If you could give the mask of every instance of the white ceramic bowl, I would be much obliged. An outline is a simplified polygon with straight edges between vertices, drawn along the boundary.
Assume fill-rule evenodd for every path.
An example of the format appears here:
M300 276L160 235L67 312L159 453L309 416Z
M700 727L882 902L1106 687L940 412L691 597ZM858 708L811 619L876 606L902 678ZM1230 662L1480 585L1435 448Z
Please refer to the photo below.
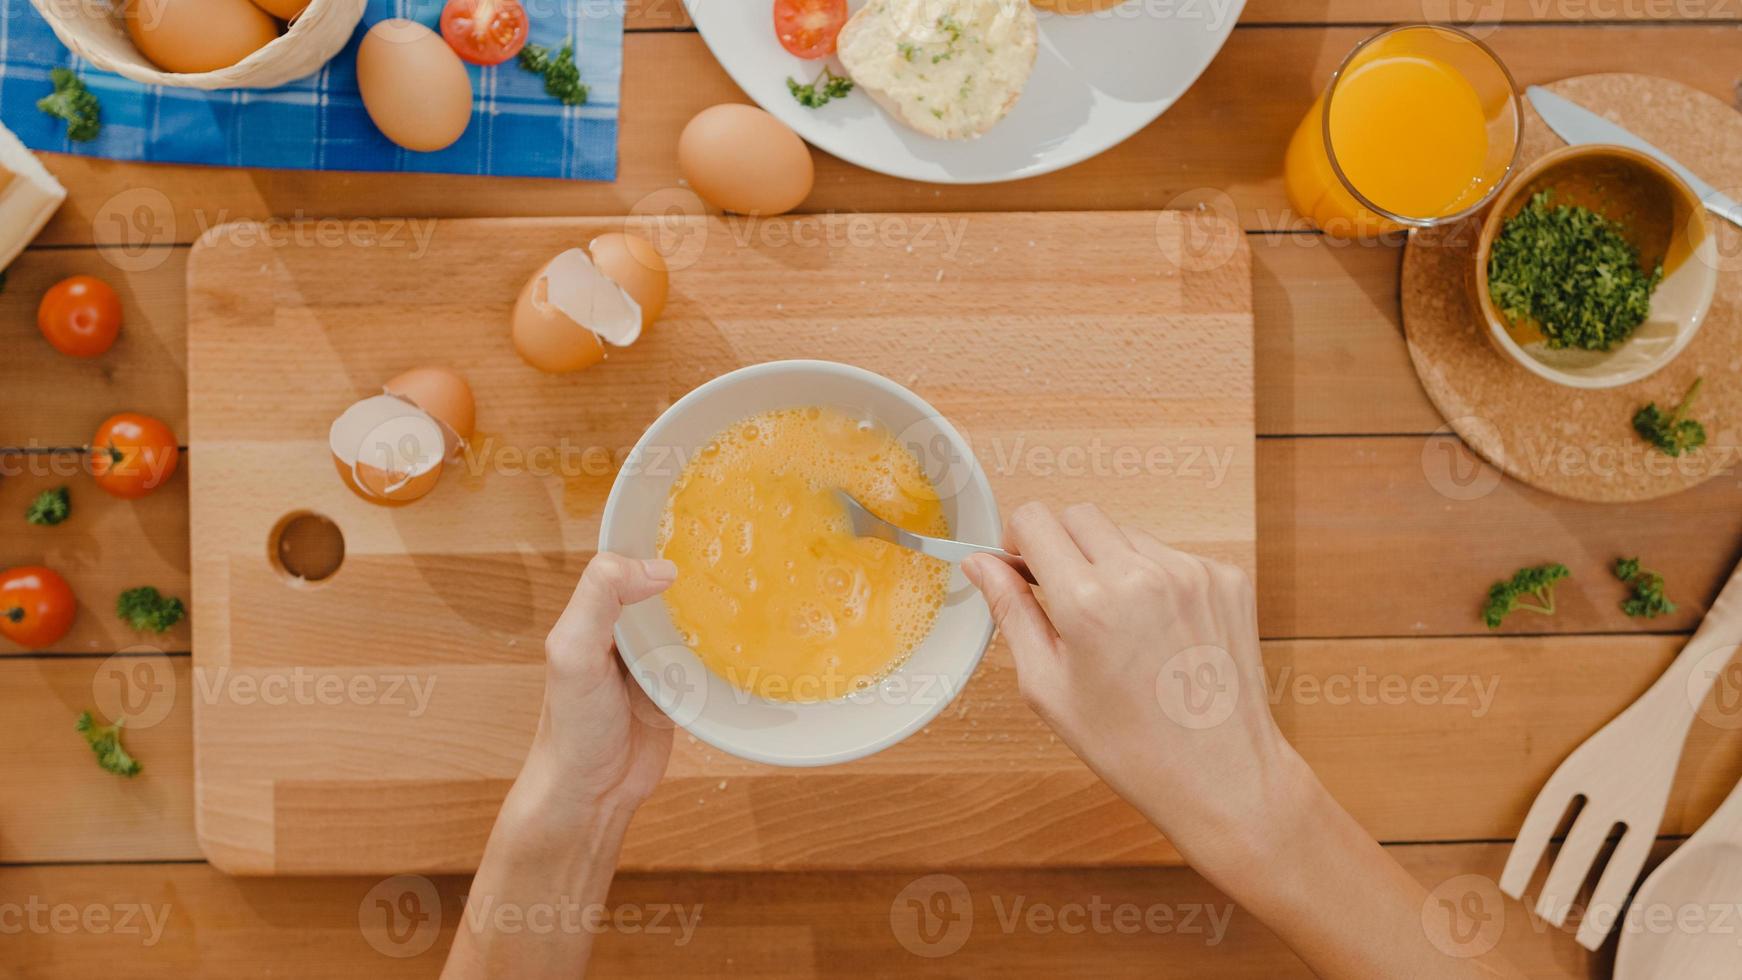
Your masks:
M896 744L932 720L966 685L990 641L994 626L985 603L956 567L952 572L948 596L932 630L903 666L875 688L833 701L802 703L770 701L740 690L708 670L681 640L660 597L628 607L616 629L617 647L632 674L666 715L708 744L745 759L781 766L817 766L851 761ZM783 407L831 406L876 420L919 454L938 488L953 535L970 542L997 543L1002 527L987 479L964 437L928 403L897 383L859 368L825 361L793 360L764 363L734 371L696 388L664 412L638 441L615 481L602 516L599 549L640 558L654 557L659 523L670 491L685 462L731 423L754 414ZM951 461L945 469L931 464L937 458Z

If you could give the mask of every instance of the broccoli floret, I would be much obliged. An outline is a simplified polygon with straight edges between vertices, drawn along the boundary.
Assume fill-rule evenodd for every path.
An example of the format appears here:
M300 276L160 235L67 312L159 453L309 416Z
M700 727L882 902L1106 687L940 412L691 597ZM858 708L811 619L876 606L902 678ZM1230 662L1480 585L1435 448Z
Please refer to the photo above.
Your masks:
M162 595L156 588L148 586L123 591L117 601L117 612L120 618L139 632L165 633L185 616L185 607L181 599Z

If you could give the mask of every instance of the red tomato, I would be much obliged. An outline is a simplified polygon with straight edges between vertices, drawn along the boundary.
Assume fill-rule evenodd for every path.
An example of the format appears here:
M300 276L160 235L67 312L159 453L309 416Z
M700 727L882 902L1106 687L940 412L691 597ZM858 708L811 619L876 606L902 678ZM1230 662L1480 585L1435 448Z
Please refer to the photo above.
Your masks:
M817 59L826 57L835 51L837 35L848 18L847 0L775 0L773 7L774 25L779 42L787 51L800 58Z
M121 413L106 420L98 429L91 443L91 469L98 485L111 494L124 499L134 499L142 497L170 479L178 465L179 447L172 431L159 420L136 413Z
M25 566L0 572L0 634L29 650L43 650L59 640L70 630L75 615L76 601L69 586L59 574L45 567Z
M440 19L440 33L452 49L465 61L479 65L497 65L517 55L528 41L529 21L524 8L518 0L448 0Z
M42 335L60 352L73 357L90 358L103 354L114 344L122 324L122 307L114 290L104 281L89 275L75 275L56 284L45 293L39 305L37 322Z

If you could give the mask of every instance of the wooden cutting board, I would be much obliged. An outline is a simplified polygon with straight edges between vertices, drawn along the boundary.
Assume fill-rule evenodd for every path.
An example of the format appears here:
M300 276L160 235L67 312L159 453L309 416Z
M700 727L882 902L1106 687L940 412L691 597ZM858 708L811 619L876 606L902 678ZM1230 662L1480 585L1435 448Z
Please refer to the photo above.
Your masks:
M189 361L198 831L209 858L236 873L384 873L472 870L534 730L542 691L542 641L591 553L616 462L660 411L698 383L746 364L797 356L855 363L912 387L968 433L1004 510L1033 497L1060 504L1085 498L1184 547L1254 568L1253 336L1249 257L1240 229L1210 216L1165 213L828 215L763 220L703 218L507 220L228 225L204 236L189 259ZM921 734L868 760L821 770L782 770L737 760L680 733L665 784L634 822L625 868L770 869L1167 862L1174 853L1049 734L1019 698L1009 654L999 642L961 697ZM636 344L581 375L543 376L516 357L506 325L518 289L548 256L628 223L659 239L672 256L672 297L664 318ZM405 368L446 364L467 376L479 401L475 445L429 497L401 510L370 506L342 487L326 447L327 427L344 408ZM269 560L268 537L283 517L302 510L329 516L344 533L346 560L328 582L298 587Z

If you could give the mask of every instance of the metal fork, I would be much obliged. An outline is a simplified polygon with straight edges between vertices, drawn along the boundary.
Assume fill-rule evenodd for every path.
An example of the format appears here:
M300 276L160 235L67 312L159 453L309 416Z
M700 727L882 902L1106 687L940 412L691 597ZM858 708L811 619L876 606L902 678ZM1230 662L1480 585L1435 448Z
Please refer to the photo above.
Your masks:
M845 491L837 489L834 494L846 510L854 536L875 538L955 564L959 563L972 554L988 554L1009 564L1032 585L1036 581L1024 560L999 548L922 535L907 531L876 516Z
M1609 833L1619 825L1623 835L1599 881L1577 933L1577 942L1594 952L1620 918L1622 904L1638 879L1664 815L1673 780L1693 720L1742 638L1742 566L1737 567L1697 632L1669 668L1645 694L1576 749L1556 770L1535 800L1511 850L1501 878L1500 889L1512 898L1521 898L1555 830L1576 798L1585 801L1549 874L1536 906L1536 914L1561 928Z

